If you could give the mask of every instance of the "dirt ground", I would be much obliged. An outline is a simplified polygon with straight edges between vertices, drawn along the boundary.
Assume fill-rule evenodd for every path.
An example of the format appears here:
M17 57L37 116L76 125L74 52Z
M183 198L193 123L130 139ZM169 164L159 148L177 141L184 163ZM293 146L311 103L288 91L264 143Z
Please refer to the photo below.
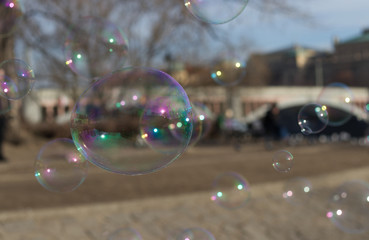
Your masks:
M292 147L281 144L270 151L265 150L262 143L244 143L239 152L235 151L232 146L211 146L191 148L178 159L168 167L155 173L138 176L125 176L108 172L90 164L89 174L84 183L77 189L70 193L58 193L50 192L40 186L33 174L33 165L39 150L46 140L38 139L29 139L23 145L15 146L6 144L4 150L9 162L0 164L0 211L22 209L36 209L54 207L62 207L96 203L101 203L139 199L183 194L210 190L212 182L216 176L226 171L234 171L243 175L251 185L261 183L278 181L299 176L309 177L321 175L369 166L369 151L366 147L354 146L349 143L337 143L293 146ZM281 149L286 149L294 155L294 165L290 173L280 173L275 171L272 166L272 159L274 152Z

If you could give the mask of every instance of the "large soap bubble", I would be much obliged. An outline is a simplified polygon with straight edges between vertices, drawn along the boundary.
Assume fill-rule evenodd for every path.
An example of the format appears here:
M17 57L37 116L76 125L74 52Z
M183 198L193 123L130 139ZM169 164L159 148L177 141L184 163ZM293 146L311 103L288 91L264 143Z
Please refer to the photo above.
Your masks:
M66 65L77 74L89 78L101 77L122 67L127 59L128 51L128 41L124 33L115 24L103 19L95 17L84 17L79 20L78 24L74 25L69 32L65 44L65 51Z
M218 84L222 86L233 86L238 84L242 81L246 74L246 62L241 58L236 56L232 53L225 53L213 61L210 75L213 80Z
M87 175L88 163L80 152L78 152L72 140L61 138L49 142L42 147L37 157L35 164L35 176L39 183L45 188L50 191L59 192L66 192L73 191L83 183Z
M349 181L344 183L336 189L333 192L331 196L328 209L327 216L332 222L336 227L345 232L358 234L369 230L369 187L368 183L361 181L356 180L354 181Z
M122 174L133 175L148 173L159 170L172 162L181 155L188 145L192 132L192 108L184 89L170 75L153 69L128 67L113 73L96 82L81 95L72 112L71 125L71 132L76 145L89 161L109 171Z
M184 0L184 3L188 10L197 18L205 22L213 24L221 24L226 23L230 21L239 16L248 4L248 0L189 0Z
M11 60L6 60L0 63L0 95L10 100L17 100L22 98L26 96L32 89L35 82L35 76L32 68L28 64L21 60L17 59L9 59Z

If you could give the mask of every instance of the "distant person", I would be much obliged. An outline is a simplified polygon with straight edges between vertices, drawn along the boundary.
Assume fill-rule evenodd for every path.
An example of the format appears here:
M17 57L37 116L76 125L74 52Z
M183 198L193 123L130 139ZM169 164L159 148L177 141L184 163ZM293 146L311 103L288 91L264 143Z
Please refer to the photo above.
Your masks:
M281 129L279 123L279 113L280 111L276 104L274 103L267 112L263 120L263 124L265 133L265 145L267 149L271 149L273 146L273 141L277 141L280 140Z

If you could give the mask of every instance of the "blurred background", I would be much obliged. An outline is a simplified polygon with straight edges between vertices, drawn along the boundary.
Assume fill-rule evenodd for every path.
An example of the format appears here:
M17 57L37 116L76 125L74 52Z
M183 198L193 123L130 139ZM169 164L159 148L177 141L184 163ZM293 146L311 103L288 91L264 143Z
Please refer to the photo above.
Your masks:
M74 1L42 0L20 1L0 0L0 62L10 59L21 59L31 66L35 75L35 84L27 96L18 100L9 100L0 95L0 159L0 239L107 239L112 230L124 227L134 227L140 231L144 239L175 239L176 232L189 227L202 227L211 231L216 239L314 239L362 239L368 236L366 232L358 235L347 233L352 227L333 225L326 216L331 194L341 183L356 179L367 181L369 133L368 123L369 99L369 20L366 10L369 3L359 0L339 5L333 1L278 1L270 0L250 1L243 12L230 22L217 25L195 18L182 1L158 0L146 1L142 0ZM196 103L201 113L193 116L202 127L194 126L193 134L197 134L182 155L167 168L154 173L136 176L115 175L90 163L88 176L83 184L73 192L63 193L50 192L40 186L34 175L35 161L42 146L55 138L71 138L70 124L74 107L86 88L107 74L124 66L140 66L158 69L169 74L183 87L193 107ZM221 174L228 171L237 172L243 176L255 191L247 204L241 208L232 211L210 201L213 180ZM313 134L303 134L301 122L302 108L308 104L328 107L329 121ZM295 196L300 204L292 204L282 197L284 186L297 177L309 179L316 190L307 201L305 194ZM120 42L112 48L116 56L99 54L105 46L91 41L90 35L119 32ZM273 169L274 153L285 149L293 155L293 166L285 172ZM85 57L76 55L76 49L82 49L89 60L79 65L78 60ZM365 214L362 219L369 218L369 208L365 205ZM133 127L135 119L128 119L126 126ZM142 149L142 139L137 139L136 148ZM86 16L94 16L93 22L84 22ZM115 124L114 116L107 125Z

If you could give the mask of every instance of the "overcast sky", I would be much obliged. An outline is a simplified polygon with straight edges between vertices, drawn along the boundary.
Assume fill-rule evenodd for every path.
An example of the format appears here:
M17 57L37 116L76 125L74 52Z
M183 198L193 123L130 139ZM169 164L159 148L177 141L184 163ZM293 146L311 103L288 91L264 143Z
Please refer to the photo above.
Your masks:
M315 22L315 24L311 24L300 21L295 18L291 18L283 15L270 18L265 17L249 6L246 9L237 19L219 27L230 29L229 30L236 40L238 35L246 35L247 39L252 42L252 47L249 52L266 52L276 50L290 46L294 44L325 50L331 50L333 46L332 44L335 36L341 40L345 40L360 35L362 30L369 27L369 0L352 0L348 1L338 0L308 0L302 1L301 7L306 13L310 14Z

